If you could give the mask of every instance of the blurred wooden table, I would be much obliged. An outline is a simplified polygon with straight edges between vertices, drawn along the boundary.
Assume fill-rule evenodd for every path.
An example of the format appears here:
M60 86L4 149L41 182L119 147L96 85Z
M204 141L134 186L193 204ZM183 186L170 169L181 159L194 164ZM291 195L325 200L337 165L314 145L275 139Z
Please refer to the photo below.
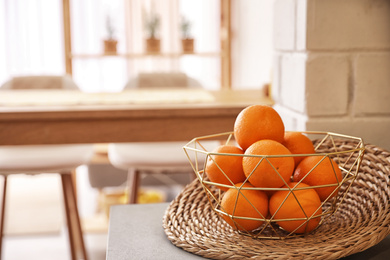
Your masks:
M83 93L72 91L39 91L0 91L0 145L52 144L89 143L165 141L188 141L195 137L217 133L232 131L235 118L244 107L253 104L272 104L272 101L264 96L262 90L218 91L201 91L177 92L173 89L166 92L162 90L141 93L136 90L119 93Z

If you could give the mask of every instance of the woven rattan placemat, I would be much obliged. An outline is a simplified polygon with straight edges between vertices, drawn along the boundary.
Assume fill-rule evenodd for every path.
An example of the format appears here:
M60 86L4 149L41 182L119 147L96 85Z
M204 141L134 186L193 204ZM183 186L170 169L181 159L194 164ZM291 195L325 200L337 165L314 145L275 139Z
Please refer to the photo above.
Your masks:
M197 179L184 188L182 192L171 203L164 214L163 227L167 237L174 245L187 251L211 259L336 259L360 252L374 246L390 234L390 153L378 147L371 145L366 145L366 152L358 176L339 209L335 214L325 220L319 228L304 237L295 237L282 240L262 239L256 239L239 234L231 229L212 209L200 183Z

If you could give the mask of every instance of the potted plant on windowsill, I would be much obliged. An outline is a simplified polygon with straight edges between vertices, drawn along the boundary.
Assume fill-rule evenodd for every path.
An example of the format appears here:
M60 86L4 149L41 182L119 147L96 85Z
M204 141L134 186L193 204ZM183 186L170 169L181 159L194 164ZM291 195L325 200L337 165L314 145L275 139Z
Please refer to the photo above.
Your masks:
M180 28L181 30L182 40L181 38L182 47L182 51L185 53L193 53L194 51L194 40L190 33L191 29L191 22L184 17L182 17Z
M158 32L160 24L160 18L157 14L153 13L148 17L145 17L145 29L147 34L146 39L146 52L151 53L159 53L160 51L160 44L161 46L160 40L158 37Z
M118 42L114 37L115 30L110 17L108 16L107 15L106 22L107 37L104 41L104 53L107 55L115 55L117 52L117 44Z

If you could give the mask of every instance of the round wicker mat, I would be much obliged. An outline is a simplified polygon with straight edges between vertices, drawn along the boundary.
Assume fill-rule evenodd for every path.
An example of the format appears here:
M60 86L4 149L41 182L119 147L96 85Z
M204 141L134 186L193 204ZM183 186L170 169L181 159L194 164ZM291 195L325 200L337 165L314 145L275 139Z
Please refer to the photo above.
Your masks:
M231 229L212 209L200 183L196 180L187 186L169 206L164 214L163 227L168 238L174 245L187 251L211 259L330 259L336 259L360 252L374 246L390 234L390 153L372 145L366 145L366 152L357 178L337 212L326 220L318 229L304 237L296 237L282 240L262 239L256 239L241 235Z

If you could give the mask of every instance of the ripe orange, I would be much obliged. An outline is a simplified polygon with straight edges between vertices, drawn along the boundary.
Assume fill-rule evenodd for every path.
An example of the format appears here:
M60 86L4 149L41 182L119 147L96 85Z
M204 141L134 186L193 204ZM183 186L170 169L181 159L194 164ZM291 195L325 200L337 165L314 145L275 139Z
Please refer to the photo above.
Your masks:
M267 218L268 212L268 199L267 195L263 192L258 190L246 190L242 189L230 188L224 195L221 201L221 209L233 217L231 217L221 213L222 218L232 227L237 230L243 230L250 231L259 228L264 222L260 220L244 219L239 217L263 219ZM234 186L238 187L242 187L253 188L252 184L246 183L239 183Z
M311 186L317 186L321 185L334 184L334 186L319 188L315 189L319 196L322 201L326 200L328 197L331 198L337 195L338 191L338 184L342 179L342 175L337 163L332 159L328 157L318 156L309 156L301 161L301 162L296 168L293 175L293 181L297 182L301 180L305 183Z
M264 139L269 139L274 140L279 142L283 142L284 136L284 124L279 114L272 107L264 105L253 105L247 107L240 112L237 117L234 124L234 135L237 142L240 147L245 150L251 145L257 141Z
M236 146L230 145L222 145L215 148L213 152L217 153L221 153L221 155L211 155L208 159L206 164L205 171L206 174L212 182L228 185L232 185L236 183L243 182L245 181L246 177L243 171L242 164L243 156L227 155L222 155L223 154L236 154L243 155L244 153L242 149ZM218 186L221 190L226 190L229 188Z
M311 140L305 135L299 132L286 132L284 136L284 140L282 144L293 154L314 154L315 152L314 146ZM296 167L305 157L301 156L296 156L297 157L294 157Z
M275 222L285 230L289 232L300 233L306 233L315 229L318 225L320 221L320 217L314 217L322 215L321 201L316 191L306 184L302 183L291 182L288 187L293 188L298 184L297 188L307 188L309 189L295 190L291 192L288 190L282 190L278 191L270 198L269 205L270 213L274 220L280 220ZM300 220L287 220L289 219L302 219Z
M284 183L289 181L294 170L294 161L293 157L276 157L272 158L258 157L253 157L245 156L243 159L243 166L244 172L249 181L253 186L258 187L278 188L286 184ZM260 140L251 145L245 152L245 155L291 155L290 151L280 143L273 140Z

